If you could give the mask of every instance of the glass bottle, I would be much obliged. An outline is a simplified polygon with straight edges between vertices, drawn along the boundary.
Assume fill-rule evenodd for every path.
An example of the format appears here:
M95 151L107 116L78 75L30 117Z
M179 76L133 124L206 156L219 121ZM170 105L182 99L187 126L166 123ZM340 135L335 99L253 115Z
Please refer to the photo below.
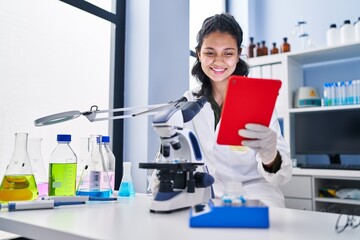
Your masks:
M290 52L290 45L287 41L287 38L285 37L284 36L283 41L284 41L282 45L281 46L281 51L282 53L289 52Z
M58 145L51 154L49 161L49 188L48 192L49 196L75 196L76 184L77 162L77 157L76 155L70 146L71 139L71 135L63 134L58 134L57 139Z
M256 45L256 47L254 49L254 57L257 57L262 56L262 52L260 43L259 41Z
M276 43L274 41L273 46L273 47L270 52L272 54L270 55L277 54L279 53L279 49L276 47Z
M87 162L90 159L92 150L91 141L90 137L83 137L81 138L80 139L80 143L78 155L77 168L77 185L79 184L82 173Z
M266 47L266 43L267 42L263 41L262 42L261 50L262 52L263 57L264 55L268 55L268 48Z
M38 195L38 191L34 175L32 169L27 149L28 135L27 133L15 133L15 148L12 156L8 165L4 176L0 186L0 202L17 201L33 200L37 199Z
M28 143L28 151L32 168L39 194L39 197L47 196L48 194L48 179L47 172L44 165L41 149L42 138L29 138Z
M254 43L254 38L252 37L250 37L250 43L248 47L248 56L249 58L253 58L254 56L254 49L256 46Z
M107 198L112 196L112 192L109 180L109 177L104 165L105 160L102 148L100 143L101 139L101 135L91 135L92 152L90 158L87 162L85 166L81 176L80 181L77 188L76 195L81 196L87 196L94 197Z
M112 191L114 191L115 177L115 165L116 159L110 147L110 137L108 136L102 136L101 142L105 159L105 168L108 173L110 185L111 185Z
M131 174L131 162L124 162L123 165L123 175L119 190L118 195L121 197L131 197L135 195Z

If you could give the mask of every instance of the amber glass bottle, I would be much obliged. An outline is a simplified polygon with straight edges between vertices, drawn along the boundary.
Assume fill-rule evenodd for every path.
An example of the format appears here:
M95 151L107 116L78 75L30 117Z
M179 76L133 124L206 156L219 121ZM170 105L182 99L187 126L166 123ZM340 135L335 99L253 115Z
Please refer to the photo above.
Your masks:
M254 57L258 57L264 55L262 53L262 49L259 41L254 49Z
M290 52L290 45L287 41L287 38L286 37L282 39L284 40L284 41L281 47L281 51L282 53L289 52Z
M262 47L261 45L262 55L268 55L269 54L268 49L266 46L266 42L264 41L262 41Z
M273 46L273 47L270 52L272 54L278 54L279 53L279 49L276 47L276 43L274 41Z
M254 41L254 38L252 37L250 37L250 43L248 47L248 56L249 58L253 58L254 56L254 49L256 46L253 41Z

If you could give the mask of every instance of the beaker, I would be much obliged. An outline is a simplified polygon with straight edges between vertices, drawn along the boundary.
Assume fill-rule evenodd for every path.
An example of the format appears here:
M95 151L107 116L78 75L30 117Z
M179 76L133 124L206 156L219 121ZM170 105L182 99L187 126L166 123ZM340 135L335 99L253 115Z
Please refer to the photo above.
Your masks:
M41 149L42 138L29 138L28 143L28 152L33 172L39 193L39 197L47 196L48 194L48 180L47 173L43 160Z
M83 196L100 197L107 198L111 196L112 192L109 180L109 177L104 165L105 161L100 142L101 140L101 135L91 135L91 142L93 147L92 149L92 153L90 158L87 162L82 173L78 187L75 195Z
M8 165L0 187L0 202L16 201L35 200L38 196L38 191L31 165L27 149L28 135L27 133L15 133L15 146L13 154L10 161Z

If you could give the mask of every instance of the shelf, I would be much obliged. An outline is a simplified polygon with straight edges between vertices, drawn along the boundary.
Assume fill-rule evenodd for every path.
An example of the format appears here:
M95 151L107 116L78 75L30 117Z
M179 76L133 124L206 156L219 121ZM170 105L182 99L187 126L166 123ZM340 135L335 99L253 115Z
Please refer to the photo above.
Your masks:
M282 63L285 58L288 54L289 53L280 53L282 54L271 55L256 57L247 59L247 62L250 67L253 67L266 65L273 64Z
M304 176L311 176L315 178L328 179L336 179L351 180L355 178L355 179L360 180L360 175L359 171L353 170L340 170L320 169L308 169L294 168L293 171L293 175Z
M317 202L333 203L346 204L356 205L360 205L360 200L346 199L329 198L317 197L313 199Z
M352 105L338 106L320 107L315 107L297 108L293 108L289 109L289 113L298 113L311 112L328 111L337 111L353 109L360 109L360 105L358 104L356 105Z
M283 62L286 57L296 61L298 63L304 65L311 64L324 63L333 61L337 61L347 59L359 58L360 46L360 42L358 41L351 44L340 44L335 46L329 47L325 47L309 49L299 52L279 53L281 54L262 56L248 59L247 62L251 67L280 63Z
M360 46L360 41L350 44L342 45L338 45L331 47L326 47L306 50L298 53L292 53L288 54L288 57L303 65L324 62L336 61L344 59L359 58Z

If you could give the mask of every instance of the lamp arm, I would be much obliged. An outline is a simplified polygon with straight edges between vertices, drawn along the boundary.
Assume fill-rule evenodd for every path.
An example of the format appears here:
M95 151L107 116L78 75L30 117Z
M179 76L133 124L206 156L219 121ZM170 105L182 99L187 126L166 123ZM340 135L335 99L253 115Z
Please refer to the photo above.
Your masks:
M104 110L98 110L98 106L95 105L91 106L90 110L85 112L75 111L69 111L55 114L43 117L35 120L34 122L35 126L42 126L54 124L70 120L78 117L82 115L86 117L90 122L108 120L112 120L129 118L138 116L142 115L146 115L155 114L164 108L171 106L175 106L181 102L188 101L185 97L180 98L180 99L166 103L150 105L137 107L129 107L112 109ZM129 113L117 116L97 117L97 114L122 112L126 112L129 111Z
M101 110L97 110L98 108L96 105L92 106L89 111L81 113L86 117L87 117L90 122L109 120L113 120L130 118L139 116L144 115L153 115L155 114L164 108L173 105L177 104L179 102L169 102L171 103L166 103L150 105L145 106L131 107L113 109ZM117 116L101 117L97 117L97 114L106 113L110 113L125 112L128 111L130 112L139 111L135 113Z

